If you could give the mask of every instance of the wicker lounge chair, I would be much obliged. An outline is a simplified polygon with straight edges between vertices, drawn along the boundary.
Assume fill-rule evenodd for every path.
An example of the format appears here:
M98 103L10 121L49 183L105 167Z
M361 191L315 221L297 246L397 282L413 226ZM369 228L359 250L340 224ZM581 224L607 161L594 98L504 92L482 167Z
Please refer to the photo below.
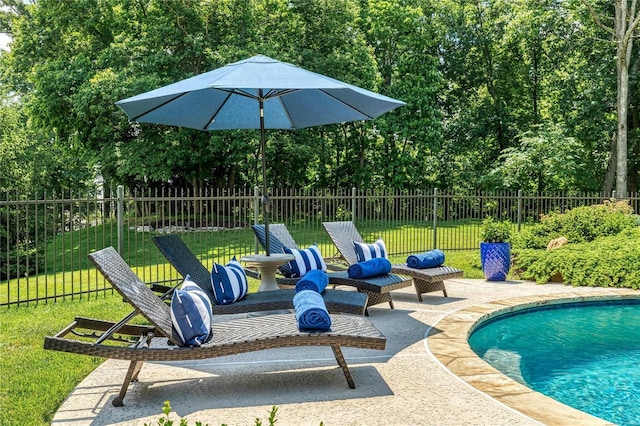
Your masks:
M173 331L169 306L147 287L113 248L111 247L92 253L89 257L111 285L136 309L120 322L116 323L84 318L78 318L55 336L46 336L44 344L45 349L93 356L131 361L119 394L113 401L113 406L122 406L130 382L136 380L144 361L169 361L203 359L275 348L299 346L330 346L350 388L355 388L354 382L342 353L341 346L381 350L386 347L386 338L366 317L351 315L332 315L331 332L303 332L298 330L296 318L294 313L254 317L214 323L211 339L201 347L179 347ZM152 326L126 324L137 314L142 314ZM82 340L65 337L70 334L83 336Z
M445 287L444 280L462 277L463 271L452 267L444 266L434 268L418 269L409 267L405 264L393 264L391 272L406 275L412 277L418 300L422 302L422 294L431 292L442 291L445 297L447 297L447 292ZM343 221L341 222L323 222L323 225L345 262L350 265L357 263L358 261L353 245L353 241L360 242L365 242L352 221Z
M201 262L178 235L154 236L153 241L172 266L184 277L189 274L191 279L209 294L212 293L211 285L211 273ZM295 289L248 293L243 299L228 305L213 305L213 314L230 314L292 309ZM363 315L368 301L366 295L351 292L332 289L327 289L322 293L328 310L333 313L346 313ZM152 285L152 290L157 292L166 293L171 288L159 285Z
M393 290L405 287L410 286L412 281L411 277L395 274L387 274L377 277L360 279L350 278L344 266L335 264L336 259L328 258L327 268L333 271L328 273L329 279L329 283L335 287L337 285L344 285L356 288L358 292L368 294L368 303L367 307L383 303L389 303L390 308L394 308L390 293ZM282 252L282 246L298 249L299 248L284 224L270 224L269 228L270 232L270 244L271 252ZM253 225L252 228L259 242L264 246L266 245L265 230L264 225ZM295 282L300 278L287 278L283 276L277 278L278 284L284 288L291 285L295 286ZM368 308L364 313L368 316ZM330 261L334 261L333 265Z

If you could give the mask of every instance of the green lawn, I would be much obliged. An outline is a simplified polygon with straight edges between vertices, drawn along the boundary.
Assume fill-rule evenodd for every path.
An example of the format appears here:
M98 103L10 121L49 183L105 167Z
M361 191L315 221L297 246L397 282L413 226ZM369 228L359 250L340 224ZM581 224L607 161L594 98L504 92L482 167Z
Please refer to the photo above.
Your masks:
M41 257L42 266L38 274L10 280L7 286L0 286L0 303L52 298L57 299L60 294L95 292L110 288L109 284L97 273L88 259L86 254L110 245L118 246L112 223L101 225L62 234L48 243L46 252ZM433 232L429 225L421 222L399 224L391 221L359 221L358 228L365 240L372 240L379 236L383 237L391 253L404 253L393 258L397 262L405 262L406 254L424 251L433 246ZM210 268L213 261L226 262L233 256L239 257L254 252L254 235L249 227L214 232L182 234L185 241L192 251ZM130 231L127 227L121 253L126 261L145 282L155 282L167 279L178 279L178 275L166 262L151 240L155 233ZM443 222L438 225L436 246L444 249L447 256L447 262L460 260L466 274L476 273L469 268L470 264L465 260L468 256L459 252L458 248L471 245L477 248L477 222L450 224ZM305 222L286 224L295 240L302 248L317 243L324 256L334 256L336 250L324 229L318 223L314 228ZM258 283L252 282L256 289Z

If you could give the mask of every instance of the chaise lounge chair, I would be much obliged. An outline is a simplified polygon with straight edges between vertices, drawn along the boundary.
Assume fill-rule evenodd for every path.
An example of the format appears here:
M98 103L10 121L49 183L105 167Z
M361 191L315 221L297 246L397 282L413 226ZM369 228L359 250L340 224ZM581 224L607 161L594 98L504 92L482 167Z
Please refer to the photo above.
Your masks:
M442 266L433 268L419 269L409 267L405 264L392 264L391 272L406 275L412 277L418 300L422 302L422 294L431 292L442 291L445 297L447 297L447 292L444 284L444 280L463 277L463 271L459 269L446 266ZM349 221L342 221L340 222L323 222L323 225L344 261L349 265L357 263L358 261L354 248L353 241L363 243L364 241L353 222Z
M153 241L161 252L182 277L189 275L191 279L207 293L212 301L214 301L211 284L211 273L201 262L178 235L152 236ZM290 289L249 293L239 301L226 305L212 305L214 314L231 314L292 309L295 289ZM359 315L363 315L367 306L367 295L332 289L326 289L323 293L325 304L329 312L336 313L347 313ZM153 285L152 290L157 292L166 293L170 288L158 285Z
M329 280L329 284L334 286L339 285L350 286L356 288L358 292L368 294L368 302L367 307L383 303L389 303L390 308L394 308L390 293L393 290L409 286L411 285L412 281L411 277L403 275L393 274L387 274L375 277L367 278L350 278L344 267L338 267L334 264L328 263L327 268L332 271L328 272ZM270 252L275 253L283 253L283 246L295 249L300 249L284 224L269 224L270 238ZM266 248L265 225L252 225L253 231L261 245ZM277 278L278 285L284 288L294 286L299 278L289 278L285 276L286 270L281 270L283 276ZM368 308L364 313L368 316Z
M299 332L295 314L291 313L254 317L214 323L211 339L201 347L180 347L174 334L169 306L147 287L113 248L110 247L93 253L88 256L111 285L136 309L121 321L117 323L84 318L79 318L54 336L46 336L44 344L45 349L93 356L131 361L119 394L112 402L114 406L122 406L130 382L135 381L145 361L170 361L204 359L274 348L300 346L330 346L350 388L356 388L341 350L341 346L383 350L387 344L384 336L366 317L349 315L331 315L331 330L327 332ZM152 326L126 324L137 314L142 314ZM69 333L82 336L83 340L68 338Z

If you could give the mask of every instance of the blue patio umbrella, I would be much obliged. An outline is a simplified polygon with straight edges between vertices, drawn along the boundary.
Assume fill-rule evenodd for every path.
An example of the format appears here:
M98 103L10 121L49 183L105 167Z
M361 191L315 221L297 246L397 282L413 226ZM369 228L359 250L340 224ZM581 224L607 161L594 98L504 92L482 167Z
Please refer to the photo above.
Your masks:
M204 130L260 129L260 146L262 162L263 200L263 215L267 239L266 255L269 255L268 208L264 129L299 129L313 126L373 119L406 103L262 55L256 56L144 93L117 102L131 121L169 125Z

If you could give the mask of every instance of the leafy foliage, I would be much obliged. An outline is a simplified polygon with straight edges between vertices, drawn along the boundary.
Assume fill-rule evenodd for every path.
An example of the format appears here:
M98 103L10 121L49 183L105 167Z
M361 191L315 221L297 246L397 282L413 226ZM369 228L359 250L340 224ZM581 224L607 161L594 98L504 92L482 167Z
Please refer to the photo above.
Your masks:
M159 426L174 426L174 421L170 419L170 414L172 409L169 401L165 401L162 410L164 415L158 419L156 424ZM276 416L278 408L276 406L272 406L268 420L269 422L269 426L274 426L277 421ZM188 426L188 422L186 418L181 418L179 422L179 426ZM262 422L260 418L256 418L254 425L257 426L262 426ZM208 424L204 424L200 421L196 421L194 426L208 426ZM145 422L145 426L153 426L153 425L146 423ZM226 426L226 424L221 425Z
M627 229L616 235L597 238L590 242L570 244L551 251L527 249L519 250L514 255L514 267L520 278L533 280L539 283L545 283L560 276L563 282L576 286L621 287L640 289L640 272L637 267L640 261L640 228L636 228Z
M292 132L267 132L268 178L272 185L317 188L373 187L474 189L610 191L612 166L611 141L616 132L616 58L583 2L547 0L497 0L489 2L446 0L348 0L340 1L274 0L259 2L193 0L185 1L76 0L72 2L0 0L0 28L12 35L10 50L0 53L0 78L3 94L19 100L35 139L55 146L56 153L76 160L47 165L65 177L72 176L80 162L87 171L97 165L108 185L123 184L131 188L169 186L183 188L256 186L260 183L257 131L208 132L128 123L125 114L113 104L118 100L261 53L403 100L408 104L371 122L335 125ZM638 188L638 110L632 107L629 113L629 190ZM638 105L638 55L630 65L630 102ZM591 2L603 17L614 9L601 2ZM27 174L17 159L11 159L16 174ZM11 137L20 140L20 130L12 130Z
M540 127L517 135L521 145L504 149L499 158L499 164L482 180L489 187L511 189L521 189L529 192L542 193L546 191L560 191L579 187L577 180L586 175L585 166L583 159L586 155L582 146L574 138L566 137L561 129Z
M599 237L615 235L635 225L637 219L627 201L617 201L610 200L598 205L578 207L564 213L554 212L542 216L539 223L526 228L517 235L514 239L513 245L515 249L545 249L550 240L563 236L567 238L570 243L590 242Z
M509 242L511 237L511 227L512 225L510 221L498 221L489 215L483 220L481 230L481 236L482 242L497 243Z
M637 265L640 260L640 229L638 219L626 201L607 201L602 204L575 208L564 213L552 213L542 217L541 222L526 229L516 236L514 244L514 268L521 278L534 280L539 283L544 283L550 280L561 278L563 282L578 286L627 287L636 289L640 288L640 276ZM548 241L564 235L569 241L568 245L552 250L545 250Z

